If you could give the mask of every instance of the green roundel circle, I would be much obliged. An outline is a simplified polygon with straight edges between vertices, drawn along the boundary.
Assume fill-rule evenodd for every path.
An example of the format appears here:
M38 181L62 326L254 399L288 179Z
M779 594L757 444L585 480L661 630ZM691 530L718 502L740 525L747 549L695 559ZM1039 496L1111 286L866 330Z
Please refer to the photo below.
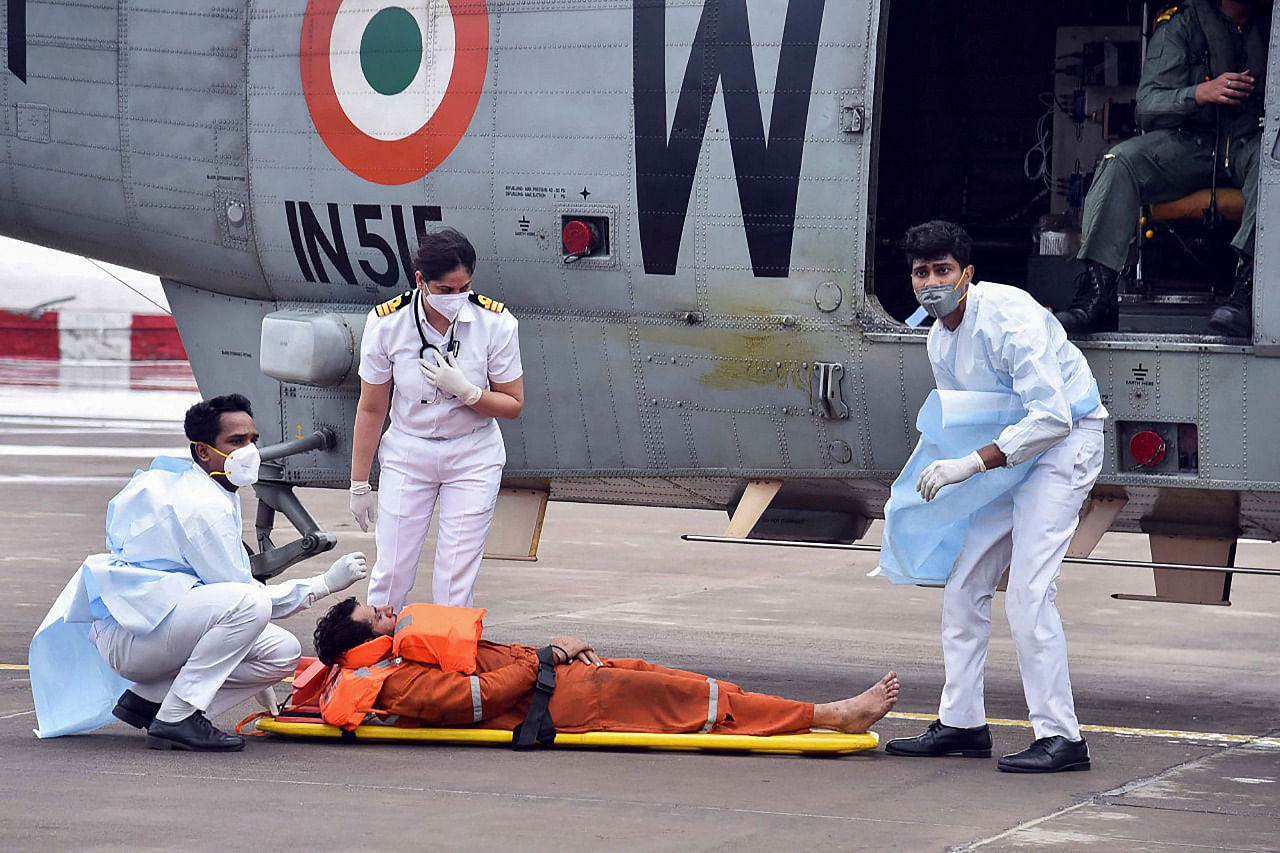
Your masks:
M361 68L368 83L375 91L388 96L399 94L410 86L423 62L423 46L422 35L417 21L409 11L401 7L392 6L379 11L370 20L361 38L360 49Z

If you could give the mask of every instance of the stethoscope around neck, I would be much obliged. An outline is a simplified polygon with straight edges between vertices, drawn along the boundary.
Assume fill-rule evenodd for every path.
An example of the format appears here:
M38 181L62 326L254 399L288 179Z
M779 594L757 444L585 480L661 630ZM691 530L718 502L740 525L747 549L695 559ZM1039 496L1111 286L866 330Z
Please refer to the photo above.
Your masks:
M456 326L456 320L450 323L448 338L443 349L431 343L427 339L422 327L421 313L419 303L424 298L419 290L413 303L415 326L418 332L421 344L418 357L425 358L428 350L438 351L441 355L451 355L456 358L459 354L461 342L456 340L455 336Z
M455 338L456 320L450 323L448 336L443 349L429 342L422 327L421 311L419 303L425 298L420 290L415 295L413 302L415 325L419 335L421 344L418 355L418 359L425 359L429 349L443 355L452 355L455 359L459 355L461 343ZM434 402L440 391L434 388L430 399L422 398L420 402L426 404Z

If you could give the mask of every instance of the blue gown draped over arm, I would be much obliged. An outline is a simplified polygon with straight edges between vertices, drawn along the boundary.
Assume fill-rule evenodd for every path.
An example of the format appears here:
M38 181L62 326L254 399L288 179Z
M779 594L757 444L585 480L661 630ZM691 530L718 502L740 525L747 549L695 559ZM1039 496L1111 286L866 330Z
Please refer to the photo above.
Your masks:
M961 550L972 514L1019 484L1029 474L1039 454L1015 466L989 470L957 484L945 486L931 502L924 501L915 488L923 469L936 460L962 457L992 443L1010 425L1020 422L1027 414L1019 395L1011 393L972 391L933 390L916 416L921 439L891 489L891 496L885 508L885 532L877 574L899 584L944 584ZM1071 405L1072 421L1088 416L1102 404L1095 381L1088 394Z

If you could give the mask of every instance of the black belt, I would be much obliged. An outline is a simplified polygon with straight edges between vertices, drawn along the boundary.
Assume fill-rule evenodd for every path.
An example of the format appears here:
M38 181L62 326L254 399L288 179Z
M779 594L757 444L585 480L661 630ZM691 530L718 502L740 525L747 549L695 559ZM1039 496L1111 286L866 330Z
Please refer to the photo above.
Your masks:
M555 741L556 731L549 710L549 701L555 689L554 653L550 645L537 650L539 667L533 695L525 720L514 729L512 742L514 750L523 750L550 745Z

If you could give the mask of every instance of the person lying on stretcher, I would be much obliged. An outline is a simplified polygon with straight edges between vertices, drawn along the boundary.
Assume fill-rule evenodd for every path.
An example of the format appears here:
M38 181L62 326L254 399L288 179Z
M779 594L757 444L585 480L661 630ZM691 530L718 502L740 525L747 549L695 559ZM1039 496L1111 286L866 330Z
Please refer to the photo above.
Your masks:
M837 702L815 704L745 691L731 683L695 673L662 667L639 659L601 658L586 641L561 636L542 649L480 640L482 610L422 604L408 605L399 615L389 607L375 608L348 597L330 609L318 622L313 638L320 662L333 667L320 705L326 722L349 729L359 726L369 711L415 720L424 725L512 730L525 720L539 679L540 653L556 675L548 709L556 732L620 731L650 733L704 733L766 736L802 732L815 728L862 734L895 706L901 685L892 671L863 693ZM435 651L421 652L434 641ZM432 635L424 645L421 632Z

